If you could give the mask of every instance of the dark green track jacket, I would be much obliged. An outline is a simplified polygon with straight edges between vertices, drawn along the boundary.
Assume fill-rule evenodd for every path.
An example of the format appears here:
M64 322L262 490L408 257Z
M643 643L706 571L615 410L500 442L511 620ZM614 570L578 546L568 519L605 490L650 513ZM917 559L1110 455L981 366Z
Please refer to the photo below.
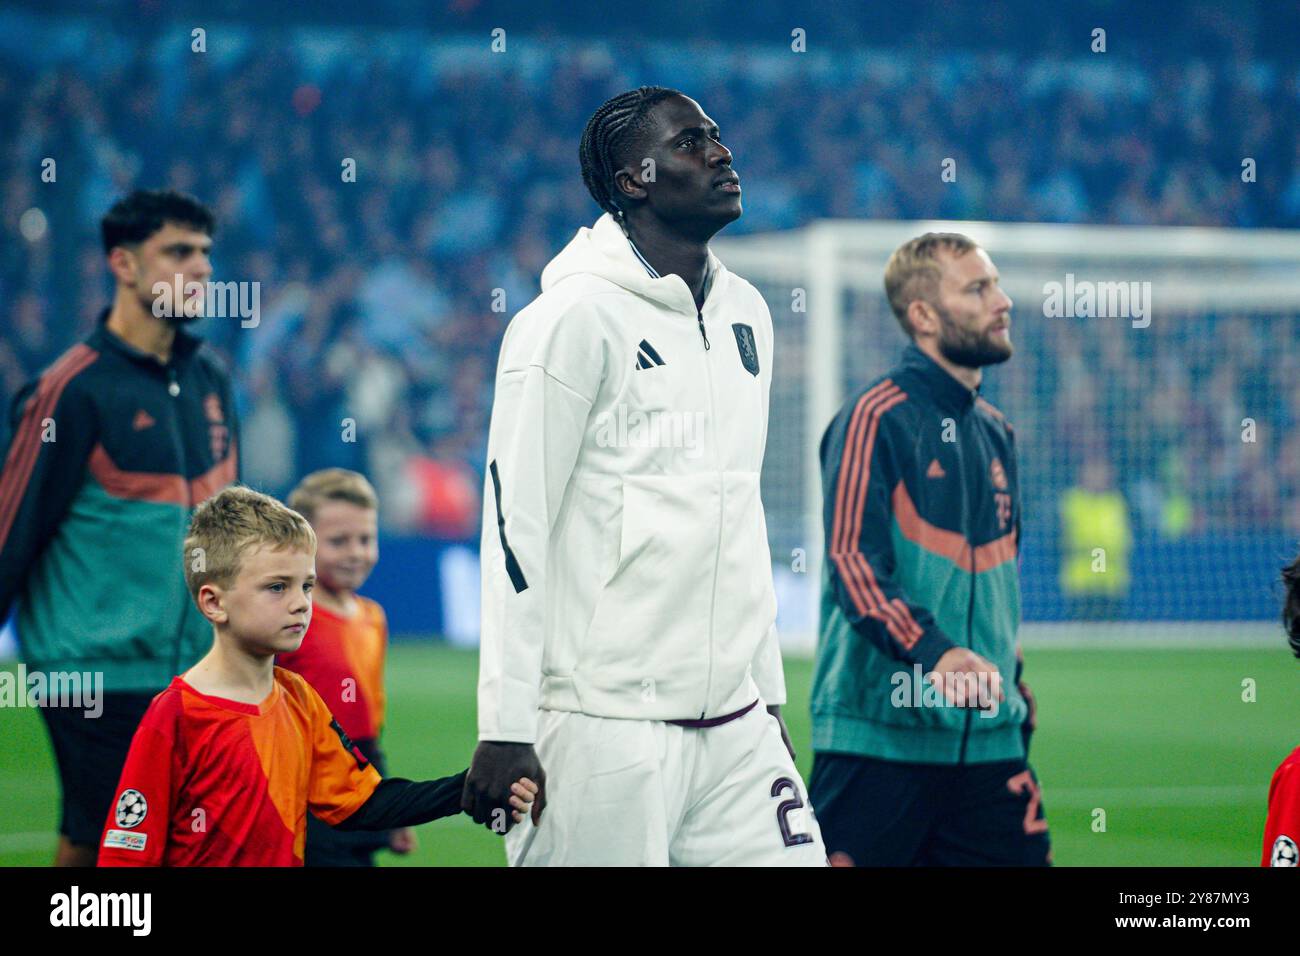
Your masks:
M1019 598L1018 563L1020 504L1013 430L1000 413L942 369L914 345L909 345L898 367L847 401L827 430L821 444L826 549L812 705L814 749L903 761L944 764L986 762L1024 757L1021 725L1027 718L1027 704L1017 688ZM967 646L999 667L1006 697L993 717L959 707L915 706L927 684L915 678L932 670L942 653L955 646Z
M238 429L228 375L196 337L179 330L166 366L107 331L105 310L94 333L65 353L14 397L11 414L12 436L0 476L0 622L17 598L19 647L29 668L50 671L100 671L108 692L161 690L211 647L212 631L189 597L183 578L183 541L194 506L238 478Z

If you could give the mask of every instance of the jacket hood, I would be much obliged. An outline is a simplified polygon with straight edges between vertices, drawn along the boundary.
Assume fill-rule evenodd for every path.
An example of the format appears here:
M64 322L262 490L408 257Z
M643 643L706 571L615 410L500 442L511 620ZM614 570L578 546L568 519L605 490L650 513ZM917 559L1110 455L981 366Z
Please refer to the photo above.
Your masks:
M590 227L581 227L572 240L548 263L541 275L541 291L547 292L568 277L576 275L596 275L632 293L657 302L671 309L693 315L697 312L693 297L685 281L676 275L655 277L642 262L622 228L610 213L605 213ZM709 252L709 276L706 280L706 300L715 291L721 291L730 275L714 254Z

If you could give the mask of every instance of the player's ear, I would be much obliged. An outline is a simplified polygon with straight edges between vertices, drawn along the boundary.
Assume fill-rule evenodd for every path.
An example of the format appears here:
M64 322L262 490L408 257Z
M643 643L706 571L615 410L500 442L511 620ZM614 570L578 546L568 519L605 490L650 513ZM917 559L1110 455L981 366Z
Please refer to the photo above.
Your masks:
M213 624L223 624L227 622L229 614L224 607L224 596L219 586L212 584L203 584L196 595L196 602L201 612Z
M139 266L138 257L124 246L116 246L108 253L108 265L116 280L124 285L133 286L137 280L139 272Z
M633 166L625 166L617 171L614 175L614 184L616 196L625 198L625 208L633 203L626 203L629 199L639 202L646 198L647 192L640 168Z
M938 318L932 306L923 300L916 299L909 304L906 315L908 321L911 327L913 339L937 334L938 328Z

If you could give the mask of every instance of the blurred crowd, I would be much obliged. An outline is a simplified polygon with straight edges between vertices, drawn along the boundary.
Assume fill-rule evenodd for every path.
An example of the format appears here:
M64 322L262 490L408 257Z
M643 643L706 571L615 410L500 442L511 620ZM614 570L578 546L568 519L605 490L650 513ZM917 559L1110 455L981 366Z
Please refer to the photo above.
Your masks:
M1026 513L1038 521L1052 521L1065 489L1115 490L1125 498L1135 530L1173 540L1189 535L1258 531L1300 531L1300 316L1171 312L1146 329L1117 332L1109 320L1035 320L1031 312L1015 324L1016 356L988 376L988 395L1012 420L1022 447L1021 470Z
M261 319L256 329L215 317L197 327L229 361L240 389L245 480L275 494L326 464L357 468L378 481L387 526L459 535L474 533L496 356L506 321L536 293L541 267L597 211L581 182L576 147L586 118L606 97L641 83L661 82L690 92L719 123L745 184L746 213L731 233L789 228L820 217L935 218L1223 226L1300 227L1300 71L1237 56L1151 65L1124 53L1037 58L1024 53L792 53L787 45L693 45L514 38L506 54L492 54L484 38L209 25L202 54L193 52L189 25L141 36L132 25L58 18L0 30L0 109L9 131L0 141L0 392L8 396L91 327L111 292L97 222L114 200L136 186L168 186L192 193L216 210L215 278L261 283ZM1075 481L1084 451L1111 459L1138 515L1165 523L1170 499L1186 497L1187 527L1240 527L1299 519L1282 513L1299 467L1300 360L1289 316L1270 322L1211 316L1143 335L1084 342L1055 333L1034 344L1039 358L1009 365L1000 392L1025 399L1010 411L1056 447L1043 500ZM1266 444L1231 443L1226 426L1263 407L1291 430L1268 429ZM1291 470L1251 467L1252 458L1291 462ZM1242 158L1256 159L1257 181L1242 182ZM56 182L41 181L43 159L55 159ZM940 180L943 160L955 160L956 182ZM355 182L345 181L346 160L355 160Z

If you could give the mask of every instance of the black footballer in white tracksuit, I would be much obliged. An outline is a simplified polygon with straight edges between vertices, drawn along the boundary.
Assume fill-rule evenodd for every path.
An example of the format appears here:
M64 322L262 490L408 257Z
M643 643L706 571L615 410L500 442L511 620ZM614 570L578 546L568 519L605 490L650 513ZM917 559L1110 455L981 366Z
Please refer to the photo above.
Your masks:
M533 742L547 774L547 805L541 826L516 825L505 840L514 865L825 865L825 849L803 785L766 705L786 702L769 550L759 485L767 432L773 346L772 320L760 294L711 255L702 311L680 276L657 276L609 214L579 232L542 272L542 294L512 319L502 344L490 430L482 539L482 641L479 688L479 740Z

